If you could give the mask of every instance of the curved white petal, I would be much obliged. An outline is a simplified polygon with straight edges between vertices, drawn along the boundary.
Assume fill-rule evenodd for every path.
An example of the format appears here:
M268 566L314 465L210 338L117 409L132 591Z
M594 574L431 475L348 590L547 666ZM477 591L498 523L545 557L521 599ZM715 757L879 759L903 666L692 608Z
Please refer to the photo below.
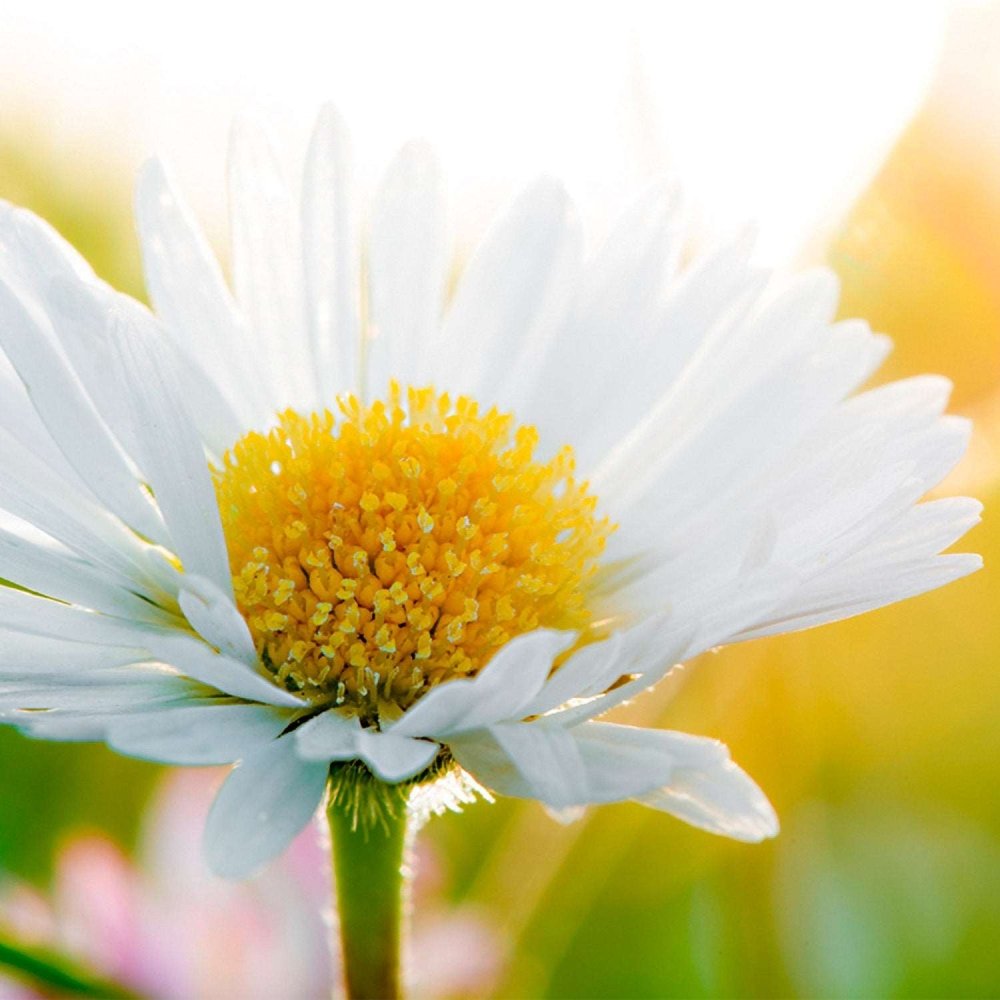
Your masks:
M982 568L982 556L971 554L947 554L916 559L884 566L866 565L842 567L840 573L827 575L797 591L794 597L771 614L733 637L741 640L805 629L845 619L916 596L958 580Z
M332 709L321 713L296 728L294 735L300 755L306 760L322 761L350 759L356 752L359 734L361 730L360 723L356 716L349 716Z
M237 299L245 316L250 347L260 358L262 382L257 391L273 412L289 405L311 410L316 402L315 381L311 378L303 312L298 218L269 140L261 128L244 119L236 121L232 129L229 162L229 182L233 280Z
M260 416L254 405L260 378L256 355L250 348L245 331L215 257L160 161L150 160L139 171L136 190L136 218L139 231L147 290L159 316L179 347L222 387L227 401L250 427Z
M34 677L5 682L0 690L0 711L25 711L58 710L67 714L88 713L130 713L182 705L194 696L198 689L186 679L145 664L130 664L126 666L101 668L77 675L67 672L51 678Z
M54 442L45 425L36 412L25 387L7 358L0 351L0 426L4 432L3 438L9 438L21 452L31 455L34 460L71 485L75 492L85 488L83 482ZM4 461L6 467L10 461Z
M535 373L557 323L562 319L579 267L581 238L569 198L561 183L545 176L527 188L493 226L465 269L447 314L431 361L434 382L449 391L472 393L482 403L518 404L525 379Z
M515 762L487 728L459 734L448 739L447 744L455 760L484 787L502 795L520 798L537 798L533 784L517 766Z
M369 279L370 323L366 343L367 388L375 399L385 393L390 378L405 384L420 385L429 377L438 380L438 372L425 370L426 354L441 314L447 253L443 180L436 158L426 144L413 141L402 148L388 170L373 203L369 249Z
M290 721L291 711L258 705L198 703L122 717L109 724L105 738L109 746L120 753L148 760L176 765L209 765L230 764L277 737Z
M511 761L530 789L532 796L557 809L579 805L591 801L589 776L573 730L554 724L541 721L532 723L503 723L490 727L488 732L499 748Z
M361 760L383 781L395 783L414 776L428 767L440 749L438 744L394 733L363 729L356 718L343 715L335 710L328 710L298 727L295 732L299 753L305 760L322 761Z
M644 382L657 366L649 354L658 347L683 352L685 340L699 335L697 324L681 324L668 335L657 338L666 286L671 278L679 247L678 235L671 218L676 209L676 197L671 187L659 182L643 192L623 213L593 257L579 266L571 301L558 333L546 345L530 381L524 409L528 420L537 425L548 448L557 448L570 441L578 450L584 470L592 467L594 455L600 456L609 444L600 440L610 431L610 442L622 433L614 430L620 420L626 428L631 422L623 406L594 408L592 401L609 397L624 380L631 386L638 380L628 368L637 366Z
M83 282L97 282L93 270L84 258L46 222L27 210L0 200L0 268L19 285L37 288L37 284L59 274L72 276Z
M168 624L172 616L124 587L106 572L81 559L56 544L47 545L0 529L0 579L16 580L19 586L56 599L120 617L157 624Z
M27 211L0 209L0 241L3 251L0 272L23 299L42 305L49 322L48 331L106 426L129 455L135 456L136 430L128 418L128 409L119 385L108 328L108 311L111 306L143 316L141 306L98 279L70 245L45 223ZM209 328L185 323L172 331L180 340L180 359L195 414L210 446L224 450L231 443L236 422L232 412L233 394L224 400L217 385L240 361L240 354L221 355L226 365L203 365L201 357L225 331L214 321ZM148 514L146 498L140 493L139 517ZM201 352L190 353L186 345L197 343ZM242 392L243 400L255 399L253 392ZM195 290L188 286L182 291L190 297ZM187 264L181 252L178 264Z
M708 825L710 808L716 809L715 831L742 839L761 838L777 831L764 821L774 813L754 784L730 761L726 747L714 740L681 733L591 722L567 729L551 718L532 722L506 723L452 737L448 743L457 761L480 782L503 795L536 798L556 809L651 797L651 804L695 801L704 812L699 825ZM686 816L680 806L670 810L697 823L694 805Z
M603 714L646 691L661 680L684 659L703 650L694 644L698 641L696 627L687 621L673 622L669 616L653 616L622 633L616 659L604 663L603 675L597 674L586 687L574 697L587 699L561 709L550 716L564 726L575 725ZM632 678L622 683L614 684L626 677ZM559 675L557 670L550 683Z
M208 579L194 574L184 574L181 579L181 588L178 600L187 620L204 639L228 656L252 666L256 665L257 657L252 637L246 622L229 596Z
M347 390L360 392L360 364L361 336L358 322L359 288L359 249L350 196L350 144L346 128L334 109L327 106L320 113L310 144L304 171L302 205L303 268L306 304L306 318L311 340L312 360L321 404L326 405L340 392Z
M625 643L621 632L616 632L606 640L592 643L573 653L546 681L536 696L526 708L526 715L542 715L576 698L582 698L601 693L628 671L623 665L623 647Z
M386 728L394 734L418 737L443 738L455 733L471 731L498 722L520 717L540 689L551 669L554 659L575 642L575 633L540 629L514 638L498 651L483 670L474 679L450 681L440 684L425 695L396 722Z
M728 759L728 751L724 745L715 740L678 732L640 728L601 722L587 722L571 729L588 776L588 803L611 802L638 796L655 788L670 784L677 773L686 769L710 767Z
M0 250L3 278L25 301L36 303L49 321L45 331L62 352L75 376L99 414L122 446L131 454L134 439L132 428L122 418L124 412L109 357L104 310L117 293L98 279L76 251L45 222L26 210L0 209Z
M65 638L70 636L74 641L120 646L145 648L152 639L162 633L160 629L145 622L98 613L8 587L0 587L0 628L37 637Z
M592 717L621 702L625 687L630 693L638 687L648 687L689 653L695 630L686 622L676 623L670 612L650 616L629 627L616 631L606 640L591 643L576 651L551 674L537 694L525 708L523 715L542 715L577 699L592 699L567 711L574 714L559 717L566 719ZM636 680L609 690L618 680L634 674Z
M130 325L120 318L112 327L123 391L127 398L134 424L141 429L139 460L173 539L173 550L180 558L186 571L206 577L228 596L233 596L227 553L219 513L204 448L191 420L169 356L154 341L155 331Z
M660 280L649 278L646 264L632 274L611 278L617 268L607 270L595 260L595 275L585 273L574 317L555 344L547 368L539 378L537 399L527 415L551 437L551 444L573 443L581 470L589 474L650 411L668 389L690 380L689 370L697 366L699 356L709 361L715 343L732 340L733 321L741 317L761 292L765 277L749 267L751 240L745 237L694 263L677 282L667 287L670 266L664 261ZM663 234L648 245L653 264L662 253ZM593 406L594 399L615 403L598 409ZM696 410L686 413L689 420L700 412ZM581 381L579 388L574 377L579 372ZM622 232L611 239L626 238Z
M67 460L94 495L112 511L140 533L169 544L169 536L148 500L144 497L123 453L94 408L75 375L60 355L51 335L51 325L40 305L22 298L7 284L0 280L0 345L24 382L37 412Z
M3 657L0 661L0 680L5 682L31 680L42 678L53 681L65 674L82 675L94 670L139 663L148 658L147 652L138 645L128 646L102 642L90 642L30 634L7 628L0 630L0 646L3 650Z
M675 772L667 786L636 797L640 803L671 814L701 829L734 839L753 843L776 836L780 829L776 813L764 794L748 775L729 759L701 766L682 768Z
M316 812L325 791L328 764L303 761L297 753L295 741L286 736L269 743L250 754L231 772L219 792L209 813L204 838L206 858L210 867L217 875L227 878L242 878L254 873L282 852Z
M144 555L145 545L82 486L66 478L0 427L0 462L5 472L0 478L0 509L42 532L101 569L111 580L152 597L153 568Z
M104 739L109 725L121 717L118 713L109 714L91 713L71 713L53 711L28 713L19 719L15 713L0 713L0 720L7 724L15 725L19 732L28 737L63 742L98 742Z
M427 768L438 754L440 747L436 743L398 735L391 732L376 732L365 730L360 733L358 749L359 756L376 776L389 783L394 783L413 777Z
M145 644L155 658L171 666L191 678L233 696L269 705L301 708L306 703L279 687L246 663L231 658L215 651L199 638L179 632L150 635Z
M730 314L703 343L680 377L667 384L658 398L651 399L635 425L593 473L594 486L614 510L623 514L668 478L673 488L666 495L672 507L690 503L696 490L700 501L713 495L720 465L737 465L748 449L770 444L772 430L802 436L810 424L769 423L784 411L775 405L774 392L790 393L804 407L811 399L795 390L812 390L823 369L811 380L805 363L824 342L822 335L836 301L836 284L829 272L818 270L800 277L759 312L748 305ZM812 403L821 415L828 411L853 385L849 384ZM730 443L725 435L740 432L748 439ZM669 524L669 508L663 511L662 523ZM807 407L802 418L817 419ZM718 440L727 442L720 451ZM856 361L866 357L859 351Z

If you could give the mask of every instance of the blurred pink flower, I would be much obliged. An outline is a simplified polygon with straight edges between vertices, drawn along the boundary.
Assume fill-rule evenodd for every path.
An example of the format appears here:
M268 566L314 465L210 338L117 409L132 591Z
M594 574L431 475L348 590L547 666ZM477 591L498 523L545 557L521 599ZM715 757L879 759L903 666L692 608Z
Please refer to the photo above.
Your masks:
M316 826L307 827L278 862L253 879L241 883L221 880L208 871L199 848L205 817L221 775L217 771L192 769L171 773L150 810L136 861L132 863L112 841L95 834L73 838L58 855L50 897L13 881L0 893L0 921L25 940L56 947L143 995L168 1000L330 997L333 982L340 983L338 960L330 955L332 909L328 853ZM424 844L418 851L414 892L419 901L411 942L412 954L421 956L409 976L412 993L420 997L457 997L487 993L499 972L496 934L480 916L446 909L439 900L443 875L437 859ZM36 996L22 986L0 978L0 999L12 1000Z

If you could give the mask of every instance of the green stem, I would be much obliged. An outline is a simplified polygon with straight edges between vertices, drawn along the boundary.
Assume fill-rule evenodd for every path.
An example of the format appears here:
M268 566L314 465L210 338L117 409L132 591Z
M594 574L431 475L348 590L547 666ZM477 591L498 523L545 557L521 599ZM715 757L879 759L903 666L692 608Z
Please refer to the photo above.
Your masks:
M58 995L127 1000L136 996L121 985L99 978L73 960L46 948L28 945L0 936L0 969L8 969L17 976L41 988L44 992L55 991Z
M401 950L404 878L403 866L407 829L407 813L404 796L396 808L378 809L378 821L371 821L364 804L332 796L327 811L331 834L340 935L347 991L350 1000L397 1000L401 995ZM373 781L357 790L360 795L390 799L386 788Z

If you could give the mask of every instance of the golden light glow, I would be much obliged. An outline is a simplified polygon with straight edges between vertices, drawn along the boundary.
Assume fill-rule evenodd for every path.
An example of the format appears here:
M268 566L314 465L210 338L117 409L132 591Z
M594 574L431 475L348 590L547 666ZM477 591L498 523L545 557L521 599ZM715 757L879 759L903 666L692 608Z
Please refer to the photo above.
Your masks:
M509 638L540 626L580 630L590 623L586 593L611 526L596 516L596 499L573 476L573 454L568 447L546 463L534 459L538 432L493 409L483 413L473 399L393 386L389 400L364 407L351 395L339 399L339 414L285 412L269 434L250 432L233 447L214 474L238 606L247 621L263 663L280 683L313 699L353 707L365 718L392 717L440 680L474 675Z

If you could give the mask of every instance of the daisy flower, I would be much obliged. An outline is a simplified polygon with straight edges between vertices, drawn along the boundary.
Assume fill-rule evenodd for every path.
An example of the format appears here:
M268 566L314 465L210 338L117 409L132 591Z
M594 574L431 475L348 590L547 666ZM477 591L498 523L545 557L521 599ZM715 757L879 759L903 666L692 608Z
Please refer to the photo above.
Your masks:
M978 519L979 504L963 497L920 502L964 453L968 424L942 414L950 387L942 377L915 378L859 393L890 347L861 321L834 322L838 290L832 274L818 270L778 286L750 263L751 243L742 238L685 267L673 196L660 185L643 194L588 255L565 189L549 178L531 184L489 230L452 290L442 177L431 151L412 142L393 161L365 213L354 214L345 128L329 109L318 119L296 201L260 131L239 123L230 147L231 287L162 166L151 162L138 179L137 214L152 312L111 289L41 220L10 206L0 213L0 438L1 578L0 713L27 734L55 740L102 740L119 752L178 765L236 763L207 819L206 854L217 873L242 877L278 854L313 815L327 791L356 821L363 782L408 793L469 775L481 788L566 810L631 799L725 836L753 842L777 833L777 818L763 794L715 739L594 721L663 677L676 664L722 644L831 622L923 592L977 569L978 556L942 553Z

